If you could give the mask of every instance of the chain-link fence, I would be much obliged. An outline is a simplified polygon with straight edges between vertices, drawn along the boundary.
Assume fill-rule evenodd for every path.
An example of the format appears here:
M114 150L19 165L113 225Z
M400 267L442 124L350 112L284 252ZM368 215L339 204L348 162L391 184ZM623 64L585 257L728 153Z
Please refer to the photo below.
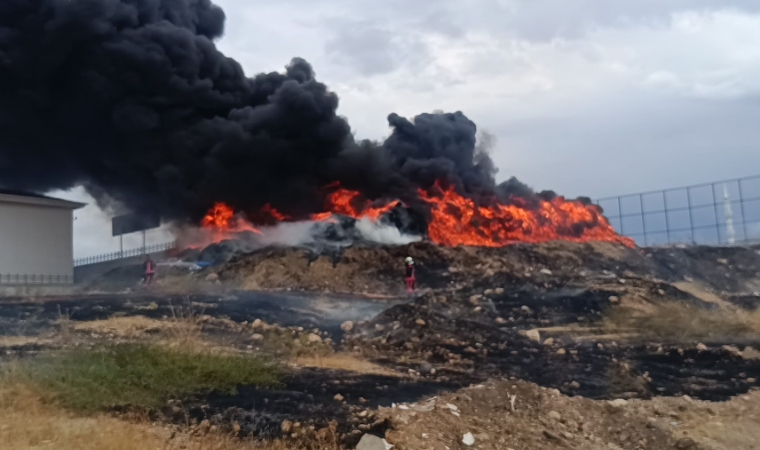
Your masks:
M634 239L639 246L652 246L679 243L711 245L729 245L755 243L760 242L760 175L749 177L648 192L599 199L595 202L604 209L604 214L619 233Z

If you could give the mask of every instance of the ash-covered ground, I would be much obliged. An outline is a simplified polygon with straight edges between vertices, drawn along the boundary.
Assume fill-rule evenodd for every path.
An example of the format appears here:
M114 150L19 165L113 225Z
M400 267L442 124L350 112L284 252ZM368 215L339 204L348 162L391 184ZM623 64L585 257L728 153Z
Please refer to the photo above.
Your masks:
M757 402L760 372L760 249L745 247L685 247L632 249L614 244L574 244L562 242L494 248L446 248L424 241L401 246L355 245L328 251L318 247L266 248L247 253L239 252L208 268L190 271L183 265L160 265L157 284L148 292L134 287L140 268L121 268L97 281L81 297L32 301L25 298L0 302L0 331L5 334L6 357L28 356L69 345L96 346L104 342L147 338L162 333L180 311L195 310L204 336L218 345L244 352L267 352L292 362L292 374L281 389L240 388L238 395L175 400L151 417L184 427L215 427L261 438L301 436L331 429L350 448L367 432L386 437L399 448L458 448L464 445L452 436L473 428L479 448L751 448L756 435L749 431L709 432L712 422L758 423L757 408L746 409L746 401ZM415 258L420 291L406 296L403 285L403 258ZM422 440L417 435L426 414L454 428ZM458 427L448 423L451 409L438 397L470 405L469 417L457 417ZM460 389L481 383L504 403L480 400ZM524 424L521 432L493 420L494 413ZM68 318L69 340L60 340L61 316ZM747 438L725 447L726 434L738 434ZM151 321L141 327L107 325L119 322L138 323L143 319ZM518 392L517 410L504 389ZM525 415L525 397L539 410ZM560 407L563 420L547 414Z

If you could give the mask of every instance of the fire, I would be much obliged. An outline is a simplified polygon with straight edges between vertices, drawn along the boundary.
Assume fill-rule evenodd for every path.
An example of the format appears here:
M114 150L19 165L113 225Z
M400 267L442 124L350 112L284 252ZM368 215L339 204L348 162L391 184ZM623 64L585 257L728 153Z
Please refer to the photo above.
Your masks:
M398 200L376 206L374 202L363 197L360 192L342 188L338 188L327 196L325 203L326 212L311 215L311 220L320 221L329 219L334 214L338 214L343 215L357 219L366 218L375 221L394 208L402 203ZM330 186L337 187L337 183Z
M600 241L620 243L632 248L635 246L633 240L618 235L596 206L588 205L558 197L551 201L541 201L538 210L531 210L519 205L519 200L512 205L505 205L494 202L491 206L477 206L473 200L460 196L453 187L443 189L438 181L430 192L418 189L419 197L431 206L432 219L428 225L428 233L431 240L438 244L450 246L464 245L469 246L500 247L516 243L537 243L558 240L577 242Z
M539 201L538 207L527 207L525 201L514 197L510 205L498 203L495 198L488 206L480 206L471 199L459 195L452 186L444 188L437 181L430 190L418 189L419 198L429 205L432 218L428 224L428 235L431 241L441 245L452 246L464 245L468 246L501 247L517 243L537 243L558 240L577 242L602 241L620 243L629 247L635 247L633 240L618 235L596 206L558 197L550 201ZM313 214L309 218L314 221L327 221L337 214L359 219L366 218L375 221L402 203L398 200L387 202L369 200L359 192L342 188L337 182L327 187L331 191L325 198L324 212ZM202 231L206 232L204 239L206 245L232 238L238 233L247 231L262 234L259 229L224 203L216 203L202 220ZM291 216L281 213L268 203L250 218L257 224L269 224L292 220Z
M217 243L227 239L233 238L236 233L248 231L261 235L261 231L241 217L236 216L232 208L222 202L218 202L213 206L202 220L202 230L209 232L204 238L204 245L208 245L212 243Z

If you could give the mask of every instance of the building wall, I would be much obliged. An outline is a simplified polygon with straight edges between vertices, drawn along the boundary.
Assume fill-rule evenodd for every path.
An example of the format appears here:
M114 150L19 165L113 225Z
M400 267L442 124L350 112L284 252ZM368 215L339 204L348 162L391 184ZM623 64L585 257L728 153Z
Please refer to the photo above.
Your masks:
M71 209L37 205L29 205L20 203L0 202L0 275L14 274L65 276L73 277L73 215Z

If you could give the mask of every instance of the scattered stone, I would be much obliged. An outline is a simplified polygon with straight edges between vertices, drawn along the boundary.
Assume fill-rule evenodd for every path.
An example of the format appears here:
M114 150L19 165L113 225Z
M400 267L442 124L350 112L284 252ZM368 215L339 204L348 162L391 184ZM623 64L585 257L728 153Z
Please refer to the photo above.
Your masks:
M206 431L210 430L211 426L210 420L206 419L202 421L201 421L198 427L201 431Z
M611 304L619 304L620 302L620 298L617 296L610 296L609 299L608 299Z
M531 308L526 305L522 305L524 306L521 306L521 311L528 313L530 313L532 312Z
M418 319L414 322L418 325L421 326L426 326L426 322L422 319Z
M701 343L698 343L696 347L697 350L700 351L707 351L708 349L708 348L705 344Z
M548 417L553 420L558 421L562 420L561 419L561 414L558 412L553 410L548 413Z
M531 329L531 330L526 331L526 337L535 342L540 342L541 340L539 330L535 329Z
M565 431L564 433L563 431L563 435L566 439L570 440L574 438L574 435L572 433Z
M463 350L465 351L463 352L472 354L477 353L477 350L474 348L470 346L469 346Z
M611 412L617 412L622 411L622 409L626 407L628 403L628 401L624 399L616 399L607 402L607 409Z
M355 324L351 321L345 321L341 326L341 330L345 332L349 332L353 329L354 325Z
M236 434L240 433L241 429L241 427L239 423L238 422L234 422L233 425L233 432Z
M319 335L312 333L308 335L308 343L311 344L322 343L323 340L322 339Z
M342 402L344 401L344 397L340 394L337 394L334 396L334 400L338 402Z
M697 445L695 441L690 438L681 438L676 442L675 447L680 450L689 450L697 448Z
M462 440L462 441L466 446L470 446L474 445L475 441L475 439L472 433L468 432L469 433L464 434Z
M260 319L255 319L252 324L252 328L257 329L262 328L263 326L263 321Z
M724 258L718 258L716 261L721 264L726 265L728 264L728 260Z
M760 360L760 351L754 349L754 348L747 346L741 353L741 357L747 360Z
M544 268L545 269L541 269L539 272L546 275L552 275L552 271L548 269Z
M543 434L547 439L552 440L557 440L561 439L555 434L547 430L545 430L544 429Z
M479 295L472 295L469 299L469 303L473 305L474 306L478 305L482 296L482 295L477 294Z
M573 389L578 389L582 386L577 381L573 381L568 385Z
M262 334L254 333L251 337L251 339L255 342L260 342L264 340L264 336Z
M500 317L497 317L495 321L496 321L497 324L505 324L507 322L504 318Z
M566 354L566 350L563 348L561 348L557 350L556 354L559 355L564 355Z
M217 273L211 273L204 279L208 282L215 282L219 280L219 277Z
M478 306L479 307L474 308L474 312L477 313L481 312L482 311L482 307Z
M500 295L504 293L504 289L500 287L496 288L495 287L494 292L495 294Z
M553 345L554 343L554 339L552 338L547 338L543 343L544 345L549 346Z
M380 324L376 324L375 327L376 330L379 331L383 331L385 329L384 325Z
M493 289L486 289L483 294L487 296L490 295L491 295L495 292L494 291Z
M379 437L369 434L364 434L357 445L355 450L386 450L391 447L385 440Z

